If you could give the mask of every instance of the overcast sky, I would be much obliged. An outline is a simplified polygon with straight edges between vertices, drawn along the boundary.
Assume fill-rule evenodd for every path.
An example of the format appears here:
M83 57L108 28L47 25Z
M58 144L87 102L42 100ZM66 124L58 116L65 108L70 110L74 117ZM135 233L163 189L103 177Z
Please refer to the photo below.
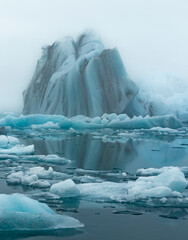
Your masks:
M67 35L75 37L84 30L89 28L98 31L104 41L106 47L111 48L116 46L120 52L126 67L128 73L133 79L155 71L164 71L188 80L188 0L0 0L0 112L5 111L21 111L22 107L22 93L30 81L38 59L41 53L41 46L45 44L52 44L55 40Z

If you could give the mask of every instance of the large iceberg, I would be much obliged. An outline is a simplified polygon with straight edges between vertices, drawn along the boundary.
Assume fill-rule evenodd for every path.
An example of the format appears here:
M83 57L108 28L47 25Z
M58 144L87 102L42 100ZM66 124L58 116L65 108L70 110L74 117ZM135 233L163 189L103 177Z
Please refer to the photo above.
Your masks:
M140 81L138 80L134 82L130 80L126 72L123 62L117 49L105 49L101 39L97 34L92 31L87 31L79 36L75 42L71 37L66 37L50 46L43 47L43 53L37 64L34 75L28 87L24 93L24 103L23 114L44 114L63 115L67 117L72 117L78 115L82 115L91 117L102 116L103 113L114 113L118 114L125 113L130 117L137 116L161 116L169 114L175 115L183 121L188 121L188 111L187 84L179 79L170 76L166 74L155 74L155 77L151 76Z
M77 220L71 217L63 215L59 215L57 214L45 204L25 196L21 194L11 194L13 195L0 194L0 231L42 231L46 230L48 231L57 229L70 228L74 228L83 227L83 225Z
M79 36L76 42L70 37L67 37L60 41L55 42L53 45L44 47L42 56L38 62L34 75L30 84L24 94L24 105L23 114L35 114L39 113L44 114L59 114L70 117L77 115L83 115L92 117L96 116L100 116L104 113L115 113L119 114L123 112L126 107L136 95L138 91L138 88L134 82L130 80L126 72L122 61L117 49L105 49L100 37L95 33L91 31L88 31Z

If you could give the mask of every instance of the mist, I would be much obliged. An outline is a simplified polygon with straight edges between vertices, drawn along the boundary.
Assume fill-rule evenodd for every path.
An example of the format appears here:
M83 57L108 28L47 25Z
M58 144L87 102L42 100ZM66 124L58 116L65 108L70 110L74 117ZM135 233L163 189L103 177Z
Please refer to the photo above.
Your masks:
M128 73L131 78L136 81L140 77L142 77L152 72L166 72L188 81L188 30L187 26L188 18L188 1L186 0L124 0L92 0L88 1L84 0L24 0L0 0L0 85L0 112L5 112L9 111L18 112L22 111L23 104L22 93L29 83L31 79L38 59L41 53L41 47L47 44L51 44L58 39L68 35L75 37L86 29L92 29L98 32L101 36L104 42L106 48L110 48L117 47L121 55Z

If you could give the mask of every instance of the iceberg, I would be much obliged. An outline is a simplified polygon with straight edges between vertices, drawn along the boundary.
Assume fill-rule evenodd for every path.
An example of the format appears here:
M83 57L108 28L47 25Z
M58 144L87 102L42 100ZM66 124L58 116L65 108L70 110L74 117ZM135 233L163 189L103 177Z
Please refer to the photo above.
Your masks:
M50 46L44 47L42 55L37 64L35 72L30 84L24 94L24 105L23 114L48 114L63 115L69 117L80 115L93 117L101 115L104 113L112 113L114 112L118 114L122 113L126 107L132 100L138 92L138 88L134 82L130 80L126 72L122 61L117 49L105 49L101 39L97 34L92 31L87 31L79 36L76 42L70 37L66 37Z
M0 194L0 231L48 231L57 229L72 228L76 228L83 227L83 224L77 220L71 217L63 215L59 215L47 206L46 204L38 202L38 201L25 196L21 194L11 194L13 195Z
M39 114L62 115L68 117L72 117L78 115L82 115L90 117L102 116L103 113L107 113L126 114L130 117L137 116L154 116L175 115L183 122L188 122L188 97L187 84L178 78L165 73L157 73L140 80L133 81L129 78L119 53L117 49L106 49L100 37L94 31L87 31L80 35L75 42L71 37L66 37L54 43L50 46L46 46L42 48L42 56L38 61L34 75L28 87L24 92L24 103L23 114ZM50 122L43 125L43 128L53 127L58 129L58 126ZM37 127L34 124L33 128Z

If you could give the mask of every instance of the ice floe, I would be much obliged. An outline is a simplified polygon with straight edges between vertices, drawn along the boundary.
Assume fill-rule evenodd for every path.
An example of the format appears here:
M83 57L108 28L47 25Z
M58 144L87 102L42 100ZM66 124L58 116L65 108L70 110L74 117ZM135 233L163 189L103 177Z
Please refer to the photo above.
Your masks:
M140 177L135 181L131 181L120 183L106 181L99 183L92 183L76 184L71 180L67 180L51 186L51 192L63 198L71 196L78 196L83 199L95 201L103 201L101 202L109 201L122 202L135 201L139 199L152 197L155 198L160 198L173 196L174 197L182 197L181 193L183 192L187 185L187 181L184 175L179 168L171 167L163 170L163 172L156 176L144 177Z
M53 130L54 126L58 127L56 128L67 129L99 129L109 128L116 129L150 129L154 127L169 128L175 129L183 127L181 123L175 116L165 115L167 116L151 117L147 116L145 117L135 117L130 119L126 114L115 115L117 114L104 114L100 117L91 118L82 116L78 116L70 118L65 117L60 115L40 115L42 114L28 115L24 116L22 115L18 117L12 116L6 116L0 119L0 126L9 126L12 128L31 128L35 126L34 128L46 128L46 124L48 128L52 127Z
M46 171L44 167L37 166L39 167L32 167L25 171L21 171L13 172L9 175L7 177L7 183L15 185L16 184L20 184L24 186L27 186L37 188L35 187L42 188L47 188L51 186L51 185L48 180L64 180L69 178L70 177L68 174L54 171L52 167L49 167Z

